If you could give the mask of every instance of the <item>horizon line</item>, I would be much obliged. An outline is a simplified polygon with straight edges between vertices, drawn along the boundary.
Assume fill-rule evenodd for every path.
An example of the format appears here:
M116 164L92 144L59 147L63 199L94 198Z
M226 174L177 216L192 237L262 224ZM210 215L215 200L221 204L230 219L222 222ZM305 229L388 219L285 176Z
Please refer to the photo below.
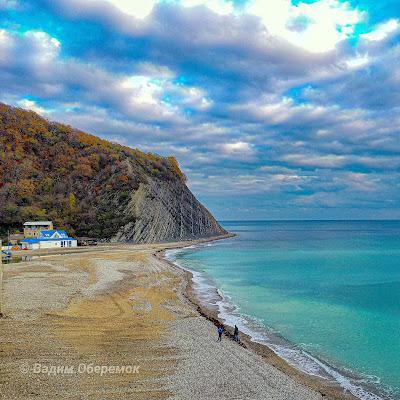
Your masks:
M217 219L218 222L380 222L385 221L396 222L400 222L400 219L236 219L238 220L232 219Z

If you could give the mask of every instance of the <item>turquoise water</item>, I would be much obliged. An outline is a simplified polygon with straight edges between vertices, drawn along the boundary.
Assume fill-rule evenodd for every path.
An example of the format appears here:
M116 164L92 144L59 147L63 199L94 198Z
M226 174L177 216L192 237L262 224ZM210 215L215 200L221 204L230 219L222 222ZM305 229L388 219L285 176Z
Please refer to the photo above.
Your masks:
M400 398L400 221L344 222L340 221L272 222L258 221L254 222L228 222L222 223L226 229L237 234L236 238L214 243L210 245L178 252L172 256L177 263L192 270L207 274L227 299L238 308L230 313L255 318L259 324L265 327L265 331L286 339L299 351L303 350L340 372L339 381L345 376L352 377L352 384L370 387L367 391L356 391L360 397L369 398L368 390L378 388L382 398Z

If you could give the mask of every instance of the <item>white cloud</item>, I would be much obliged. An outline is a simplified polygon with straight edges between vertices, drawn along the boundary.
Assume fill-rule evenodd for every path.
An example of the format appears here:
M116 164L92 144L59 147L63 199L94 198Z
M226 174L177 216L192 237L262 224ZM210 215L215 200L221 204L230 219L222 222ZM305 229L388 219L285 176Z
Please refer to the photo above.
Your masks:
M206 6L208 8L214 12L221 15L225 15L233 13L234 9L232 4L233 3L222 0L181 0L181 4L185 7L192 7L202 5Z
M151 77L143 76L138 75L123 79L121 83L122 88L125 89L131 90L132 96L132 101L138 103L155 105L159 104L162 93L162 89L160 85L154 82Z
M251 144L246 142L239 141L239 142L230 143L226 143L222 145L221 144L221 149L224 154L229 155L249 155L253 154L253 149Z
M192 108L198 110L206 110L210 107L212 103L207 97L205 91L196 87L191 87L171 84L166 88L169 93L175 94L178 98L179 102L182 106Z
M359 56L351 58L345 61L345 64L347 68L351 70L360 68L364 67L371 62L370 57L367 55L359 55Z
M325 168L331 168L340 167L346 164L347 160L345 156L339 155L330 154L326 155L320 155L304 154L301 153L297 154L288 154L281 157L281 160L295 165L304 166L318 167Z
M174 73L168 67L148 62L141 62L136 65L136 71L137 69L139 75L154 76L156 76L161 79L162 78L169 79L167 78L172 78L174 77Z
M105 0L109 3L125 14L139 19L143 19L150 15L153 9L156 4L164 2L164 0ZM204 6L216 13L222 15L233 14L234 8L232 3L222 0L181 0L179 3L184 7ZM101 4L102 0L86 0L89 2Z
M13 42L13 37L5 30L0 29L0 64L5 64L6 66L11 56L11 51L13 47L14 43Z
M46 114L46 110L38 105L37 104L35 101L27 99L23 99L19 101L18 100L18 105L22 108L30 110L42 115Z
M355 25L362 21L364 15L356 9L353 9L347 1L343 3L337 0L321 0L311 3L301 3L293 6L290 0L277 0L267 3L263 0L253 0L249 6L246 12L260 17L269 33L287 40L293 44L311 52L319 53L333 50L337 44L348 37L353 33ZM300 19L303 21L302 29L293 29L293 22Z
M149 15L153 9L153 8L157 1L153 0L106 0L124 13L139 19L143 19ZM96 0L89 0L87 1L100 3L102 1Z
M337 207L342 206L346 203L346 199L340 196L338 193L334 192L334 193L319 192L311 195L301 196L298 197L294 200L296 204L309 207Z
M29 31L25 33L25 37L31 42L31 47L39 50L41 57L36 61L46 62L50 61L56 58L59 53L61 47L61 43L57 39L42 31Z
M179 113L181 109L187 107L199 110L205 110L210 107L211 103L207 98L204 90L194 87L175 84L172 76L154 75L152 76L137 75L122 79L120 86L125 91L129 92L130 101L132 105L150 105L164 114Z
M344 175L347 182L347 186L352 190L356 190L364 192L369 192L379 190L379 179L373 177L368 174L364 173L356 173L350 172Z
M25 59L28 64L26 67L34 66L39 67L54 61L57 57L61 48L61 43L55 38L45 32L32 30L26 32L21 35L8 31L0 29L0 63L10 67L12 64L20 63L22 59Z
M223 0L154 0L139 1L132 0L56 0L71 13L90 13L97 16L104 3L108 3L127 16L142 20L149 16L157 4L164 3L171 3L186 8L204 6L218 15L234 15L239 16L243 13L260 17L268 32L272 35L286 40L293 44L311 52L320 53L333 50L338 43L353 34L355 26L364 19L364 13L352 7L349 2L342 2L338 0L319 0L312 3L300 3L294 6L290 0L249 0L244 7L235 7L233 1ZM136 32L140 25L132 25L129 18L122 20L115 15L110 15L111 22L117 25L123 31Z
M392 19L388 21L377 26L376 29L368 33L360 35L363 38L373 42L376 41L381 41L385 39L391 34L400 29L400 23L397 19Z

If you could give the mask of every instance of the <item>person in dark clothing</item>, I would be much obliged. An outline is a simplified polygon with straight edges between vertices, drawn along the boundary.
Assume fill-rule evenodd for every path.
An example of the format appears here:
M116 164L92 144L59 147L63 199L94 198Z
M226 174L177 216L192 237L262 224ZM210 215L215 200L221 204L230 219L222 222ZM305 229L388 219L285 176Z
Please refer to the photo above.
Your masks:
M221 325L218 329L218 341L222 341L222 334L224 331L224 329Z
M239 330L237 326L235 324L234 331L234 340L238 342L239 342Z

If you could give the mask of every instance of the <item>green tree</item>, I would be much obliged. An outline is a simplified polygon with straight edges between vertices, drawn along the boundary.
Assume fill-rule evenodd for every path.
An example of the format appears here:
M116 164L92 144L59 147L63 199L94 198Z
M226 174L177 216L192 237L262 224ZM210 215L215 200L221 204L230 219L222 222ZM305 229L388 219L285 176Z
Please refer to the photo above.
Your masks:
M69 209L72 213L73 212L75 211L76 203L76 198L74 194L75 193L70 193L69 196Z

